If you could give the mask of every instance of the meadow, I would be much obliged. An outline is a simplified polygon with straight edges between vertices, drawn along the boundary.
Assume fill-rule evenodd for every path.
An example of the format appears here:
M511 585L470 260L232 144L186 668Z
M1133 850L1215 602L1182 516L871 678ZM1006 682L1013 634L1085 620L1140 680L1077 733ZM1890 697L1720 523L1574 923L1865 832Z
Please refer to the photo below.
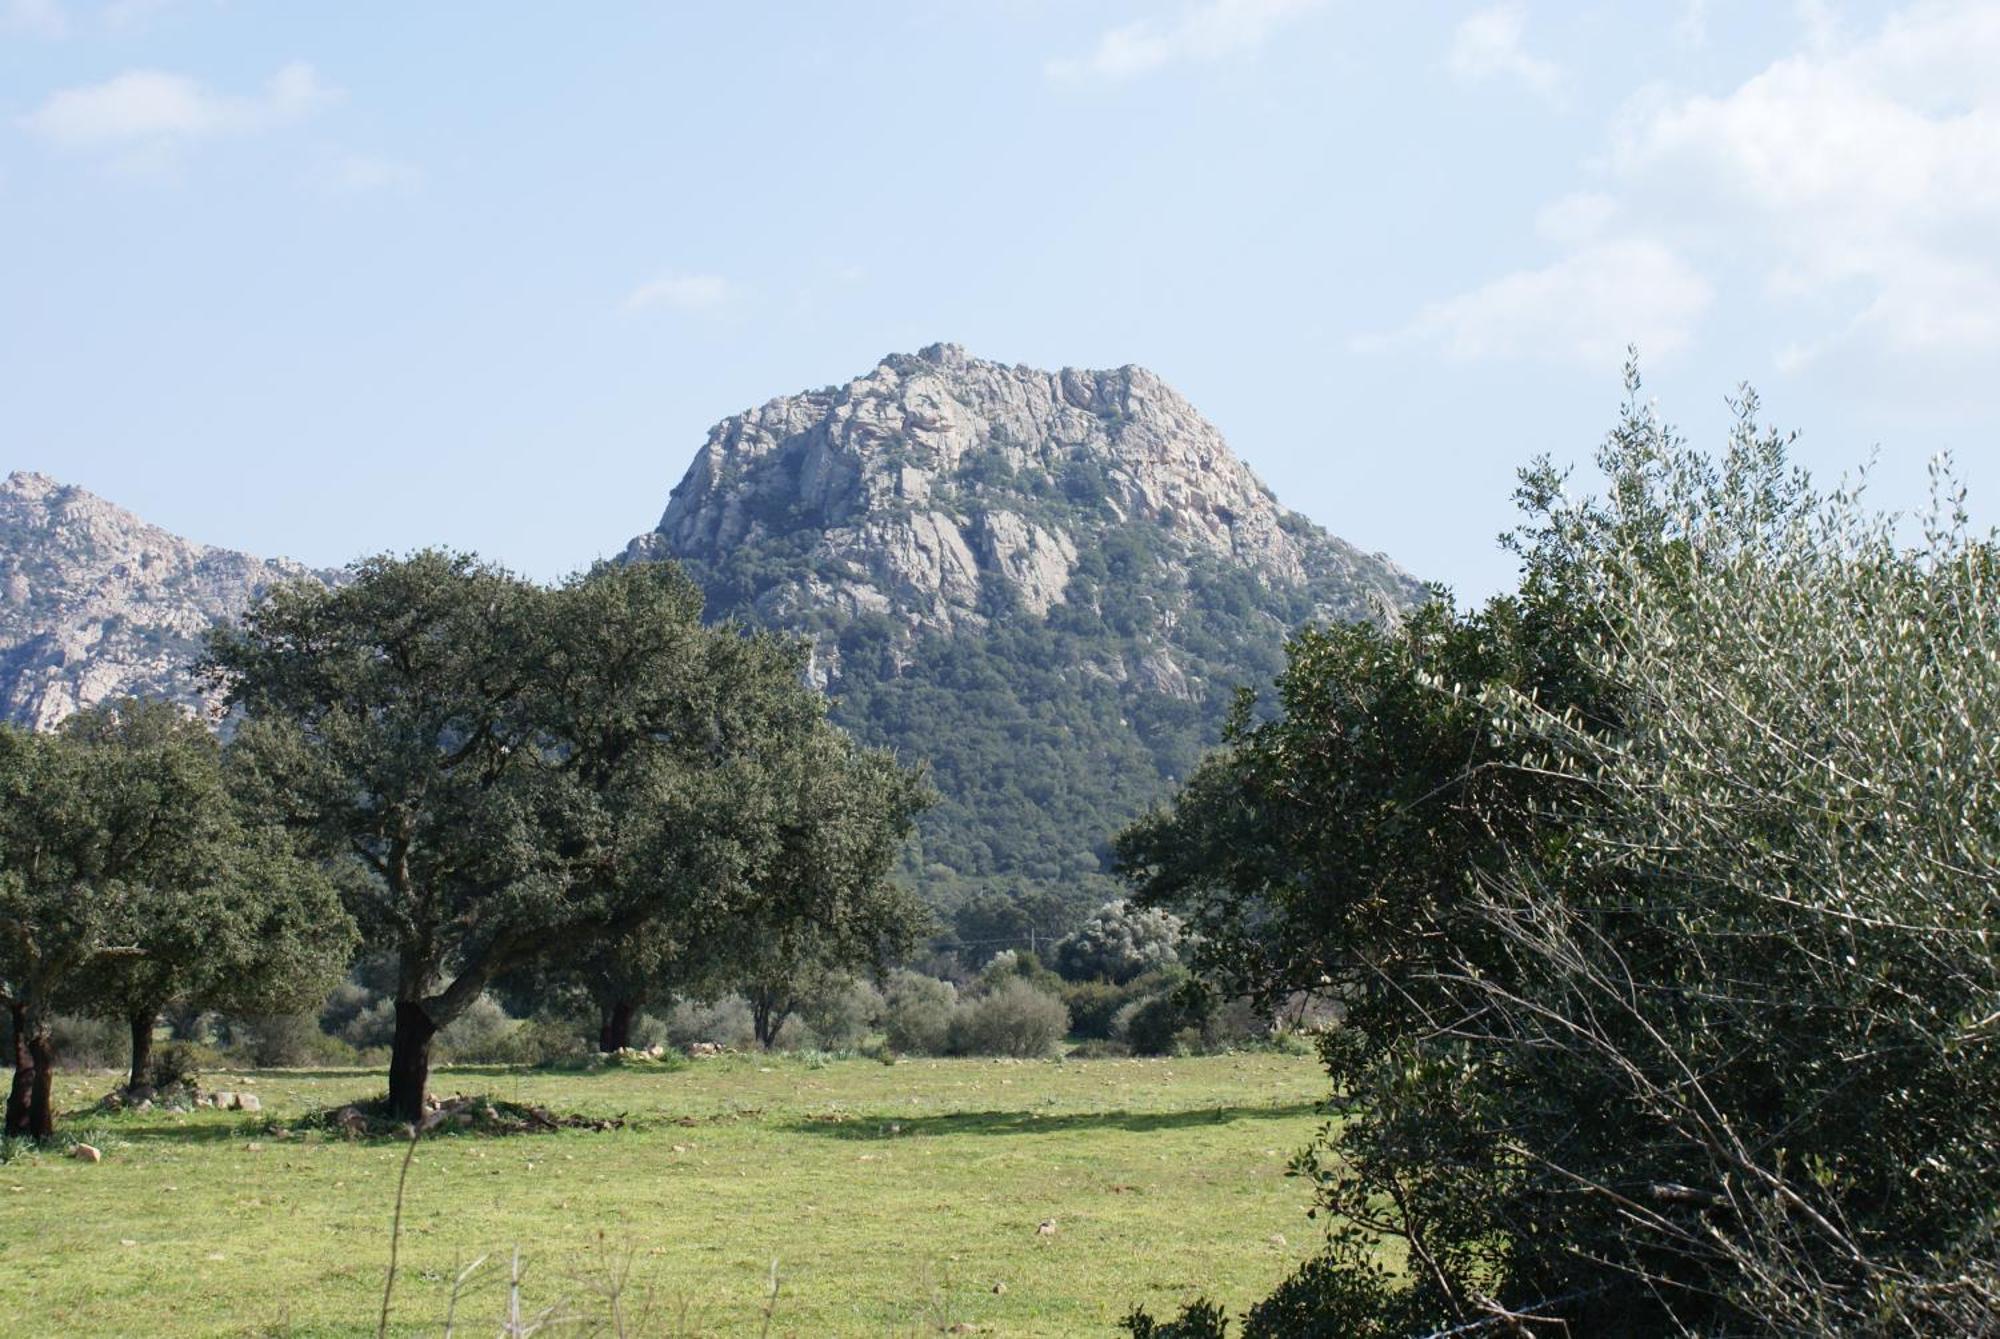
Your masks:
M1163 1312L1199 1294L1238 1308L1263 1295L1311 1251L1310 1190L1285 1170L1316 1129L1325 1076L1311 1058L1261 1053L1153 1060L876 1060L757 1055L581 1073L475 1067L438 1069L432 1091L478 1093L584 1115L626 1117L626 1128L510 1136L426 1135L410 1165L391 1334L440 1335L459 1271L486 1253L457 1304L460 1334L496 1332L515 1248L520 1249L524 1308L603 1306L601 1293L621 1276L627 1314L650 1304L657 1333L802 1335L1070 1335L1108 1333L1135 1303ZM67 1130L103 1151L96 1165L50 1150L20 1153L0 1169L0 1312L44 1334L352 1336L376 1333L403 1142L292 1129L301 1114L381 1093L380 1074L352 1069L210 1075L204 1086L257 1093L263 1113L89 1112L113 1075L60 1075Z

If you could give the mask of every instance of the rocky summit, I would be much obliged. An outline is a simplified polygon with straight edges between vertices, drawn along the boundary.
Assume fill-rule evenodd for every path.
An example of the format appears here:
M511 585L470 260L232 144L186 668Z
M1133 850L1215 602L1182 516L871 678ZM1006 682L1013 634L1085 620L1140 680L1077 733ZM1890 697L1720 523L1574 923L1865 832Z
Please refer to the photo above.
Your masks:
M948 906L990 888L1015 899L1081 901L1107 892L1108 838L1171 787L1216 738L1238 686L1265 684L1281 665L1284 637L1305 621L1352 620L1424 598L1422 585L1381 555L1365 553L1284 507L1187 400L1145 368L1045 371L982 360L945 343L890 358L843 386L781 398L717 424L672 495L658 527L630 544L627 559L677 558L702 582L713 616L797 630L815 638L814 676L835 697L835 717L865 739L929 761L943 801L925 822L912 873Z
M7 720L34 728L49 728L77 710L120 696L162 697L198 706L203 696L189 669L211 625L240 612L273 581L326 576L286 560L270 560L186 541L86 491L36 473L16 472L0 484L0 711Z

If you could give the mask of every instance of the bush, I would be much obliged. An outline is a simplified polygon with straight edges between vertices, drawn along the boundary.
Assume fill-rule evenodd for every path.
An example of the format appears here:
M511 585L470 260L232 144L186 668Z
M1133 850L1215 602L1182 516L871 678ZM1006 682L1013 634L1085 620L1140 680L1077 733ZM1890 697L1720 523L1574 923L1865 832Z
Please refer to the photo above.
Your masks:
M1099 1059L1124 1058L1131 1056L1131 1047L1120 1041L1091 1038L1078 1043L1067 1054L1066 1059L1086 1060Z
M537 1066L571 1064L585 1059L595 1053L594 1036L586 1037L586 1025L579 1020L539 1014L512 1029L492 1053L491 1063ZM638 1038L638 1030L635 1024L634 1039Z
M437 1032L434 1044L442 1059L452 1062L474 1064L515 1063L516 1048L511 1045L511 1035L519 1026L491 994L481 994L460 1016Z
M319 1015L320 1027L330 1035L344 1036L357 1019L388 1002L386 996L352 980L346 980L335 986L322 1006Z
M677 1001L664 1020L669 1044L680 1050L699 1042L739 1050L752 1049L756 1045L754 1021L749 1005L739 996L729 996L715 1002Z
M948 1045L953 1054L1028 1058L1050 1054L1069 1030L1069 1013L1060 1000L1019 979L1008 979L977 998L960 1005L951 1016Z
M1114 1021L1119 1011L1134 1000L1134 994L1130 989L1105 981L1087 981L1068 984L1061 990L1061 997L1070 1014L1073 1034L1083 1039L1108 1040L1114 1037Z
M391 1045L395 1029L394 1000L384 997L345 1016L345 1020L333 1034L347 1044L358 1049L382 1048Z
M293 1068L317 1065L352 1065L357 1059L355 1048L321 1031L316 1015L301 1013L268 1015L229 1020L229 1044L225 1052L233 1061L259 1068Z
M1058 943L1055 962L1062 975L1071 980L1105 980L1122 984L1148 972L1177 965L1182 932L1180 919L1164 909L1139 907L1123 899L1102 905L1082 927Z
M57 1015L50 1020L50 1034L58 1069L118 1069L128 1064L130 1057L130 1030L122 1021L65 1015Z
M192 1089L199 1087L199 1072L204 1055L195 1047L185 1043L171 1042L155 1049L144 1079L146 1086L157 1092L184 1087Z
M860 1045L881 1015L884 1005L884 995L867 981L844 975L830 978L825 989L814 992L800 1004L798 1020L809 1043L828 1050L850 1050Z
M1030 951L1010 949L995 955L979 975L981 984L989 988L1010 979L1021 979L1045 993L1059 995L1063 986L1062 978L1043 964L1038 956Z
M891 977L883 1020L887 1043L895 1051L927 1055L944 1054L949 1044L957 991L950 983L917 972L901 971Z

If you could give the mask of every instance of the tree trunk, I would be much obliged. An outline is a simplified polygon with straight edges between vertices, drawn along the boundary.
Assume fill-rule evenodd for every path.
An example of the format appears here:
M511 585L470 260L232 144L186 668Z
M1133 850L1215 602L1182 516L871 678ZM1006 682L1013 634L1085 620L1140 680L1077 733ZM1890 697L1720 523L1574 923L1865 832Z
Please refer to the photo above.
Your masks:
M30 1112L36 1069L34 1057L28 1045L29 1032L25 1004L10 1001L9 1012L14 1048L14 1071L6 1107L4 1131L7 1137L24 1137L30 1134Z
M630 1043L631 1027L636 1007L629 1001L620 999L603 1011L600 1032L600 1050L605 1053L611 1053L627 1048Z
M778 992L764 989L755 989L748 993L753 1015L753 1024L756 1038L761 1048L767 1051L772 1048L777 1033L790 1013L790 1003L780 998Z
M400 999L395 1002L395 1025L389 1075L389 1098L391 1114L395 1119L415 1124L423 1120L432 1042L438 1027L420 1002Z
M52 1101L52 1084L55 1060L53 1043L45 1028L36 1028L31 1033L27 1045L33 1068L32 1084L28 1117L29 1134L38 1141L48 1140L54 1133Z
M128 1086L134 1090L150 1086L150 1071L157 1015L152 1009L133 1013L129 1018L131 1033L131 1056Z

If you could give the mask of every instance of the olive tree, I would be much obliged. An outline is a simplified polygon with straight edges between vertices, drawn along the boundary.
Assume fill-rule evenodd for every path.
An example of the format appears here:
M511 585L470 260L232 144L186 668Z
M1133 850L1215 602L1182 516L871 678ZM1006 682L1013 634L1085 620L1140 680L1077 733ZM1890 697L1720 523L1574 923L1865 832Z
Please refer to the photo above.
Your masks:
M2000 558L1945 508L1917 543L1850 493L1816 494L1743 399L1737 432L1718 458L1689 450L1638 400L1635 378L1624 417L1600 453L1604 497L1577 501L1545 465L1524 476L1521 590L1469 616L1433 606L1399 627L1300 637L1270 718L1240 721L1231 746L1121 846L1144 895L1189 910L1204 936L1199 952L1257 982L1321 980L1340 994L1347 1019L1323 1044L1338 1119L1300 1162L1330 1223L1327 1250L1245 1317L1248 1335L1466 1333L1985 1333L2000 1313L1993 1204L2000 1199L1995 863Z

